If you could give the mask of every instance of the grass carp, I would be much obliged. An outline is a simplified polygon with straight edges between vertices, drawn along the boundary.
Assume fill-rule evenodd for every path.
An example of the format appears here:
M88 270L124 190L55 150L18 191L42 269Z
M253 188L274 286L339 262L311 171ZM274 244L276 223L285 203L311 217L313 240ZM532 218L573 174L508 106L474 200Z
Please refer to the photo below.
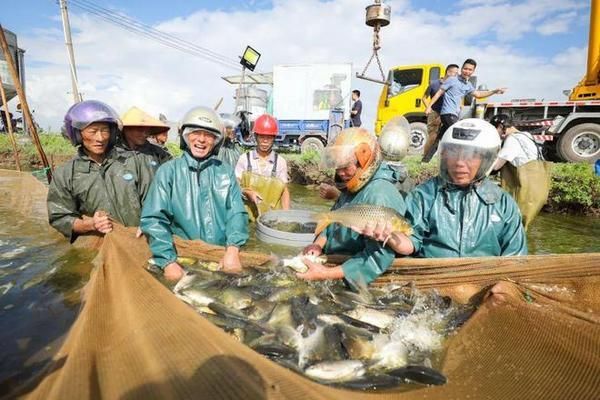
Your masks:
M345 206L335 210L319 214L316 217L318 221L315 231L315 236L320 234L324 229L332 223L337 223L349 228L352 227L364 228L369 223L374 224L378 222L391 222L393 232L401 232L407 235L412 234L412 229L408 221L395 210L384 206L360 204L362 205L353 205Z

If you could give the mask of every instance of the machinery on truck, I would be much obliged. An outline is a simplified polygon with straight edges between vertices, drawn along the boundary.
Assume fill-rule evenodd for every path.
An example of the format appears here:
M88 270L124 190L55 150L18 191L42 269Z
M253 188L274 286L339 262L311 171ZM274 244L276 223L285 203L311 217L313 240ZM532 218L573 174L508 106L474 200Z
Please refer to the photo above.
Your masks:
M241 83L242 76L234 76L222 77L229 83L239 85L235 97L235 113L242 116L242 120L248 119L249 127L241 131L251 131L251 124L258 116L264 113L273 114L278 120L280 130L274 144L278 148L304 152L310 150L321 151L344 127L349 126L351 93L351 64L308 64L306 65L275 65L272 73L245 74ZM242 142L246 142L252 138L242 136Z
M549 159L576 162L594 162L600 158L600 0L591 0L591 6L587 65L585 76L569 93L569 99L565 101L538 101L534 99L505 102L479 103L466 99L463 117L475 116L490 119L494 114L502 113L510 115L518 129L530 131L538 142L542 143ZM389 72L386 83L383 87L379 100L375 125L375 131L378 135L385 123L395 116L404 115L411 124L411 152L420 154L427 137L425 109L421 99L429 83L440 78L445 67L439 63L393 67Z

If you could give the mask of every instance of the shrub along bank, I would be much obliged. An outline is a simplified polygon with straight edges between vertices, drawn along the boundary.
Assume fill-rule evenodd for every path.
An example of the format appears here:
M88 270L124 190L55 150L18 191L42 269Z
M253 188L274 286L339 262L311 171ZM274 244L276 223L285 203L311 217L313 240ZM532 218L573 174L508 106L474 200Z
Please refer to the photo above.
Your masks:
M571 213L591 215L600 215L600 177L594 175L593 166L589 164L563 163L554 163L552 170L552 187L545 210L551 212ZM332 183L333 171L324 170L319 167L320 158L317 152L309 152L304 154L282 154L288 162L290 177L292 182L304 185L318 184L322 182ZM40 134L40 140L50 162L56 166L71 158L76 153L72 145L59 134ZM423 182L438 173L439 167L436 159L427 164L420 163L420 156L409 156L403 160L408 170L410 177L414 179L417 184ZM17 135L22 169L27 170L41 169L41 165L35 147L25 135ZM10 142L7 135L0 133L0 168L14 168L14 162ZM181 151L176 143L168 143L168 150L175 156L181 155Z

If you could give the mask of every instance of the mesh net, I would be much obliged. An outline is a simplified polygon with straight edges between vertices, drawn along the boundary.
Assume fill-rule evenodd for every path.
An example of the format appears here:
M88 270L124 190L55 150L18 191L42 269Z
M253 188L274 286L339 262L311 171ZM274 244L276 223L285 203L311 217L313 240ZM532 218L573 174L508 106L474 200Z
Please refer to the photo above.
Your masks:
M600 390L600 329L599 306L600 254L562 255L473 259L397 260L392 270L375 283L413 281L422 288L438 287L458 299L463 294L456 285L468 285L482 290L479 309L446 345L442 371L449 378L445 386L425 387L408 392L391 391L371 393L343 390L320 385L274 363L238 342L184 304L142 267L151 254L144 240L135 238L135 229L117 227L101 241L87 242L86 246L99 246L98 262L84 293L83 306L64 343L40 377L21 390L20 395L34 399L95 398L211 398L252 399L275 398L295 399L364 398L446 399L459 398L596 399ZM216 260L222 255L222 248L195 242L177 240L180 255ZM486 295L486 288L499 280L503 281L504 302L498 303ZM245 252L242 257L246 265L260 265L269 261L268 255ZM42 184L23 175L23 186L40 198L44 192Z

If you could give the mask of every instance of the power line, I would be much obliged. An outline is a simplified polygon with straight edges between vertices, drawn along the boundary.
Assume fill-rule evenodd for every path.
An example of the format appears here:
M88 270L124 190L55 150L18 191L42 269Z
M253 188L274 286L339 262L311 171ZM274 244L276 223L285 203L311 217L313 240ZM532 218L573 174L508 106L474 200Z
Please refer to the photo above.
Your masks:
M116 13L112 11L85 0L70 0L71 4L76 7L92 14L110 23L118 26L128 31L159 42L168 47L190 54L235 70L239 70L239 63L232 59L200 46L160 31L124 15Z

